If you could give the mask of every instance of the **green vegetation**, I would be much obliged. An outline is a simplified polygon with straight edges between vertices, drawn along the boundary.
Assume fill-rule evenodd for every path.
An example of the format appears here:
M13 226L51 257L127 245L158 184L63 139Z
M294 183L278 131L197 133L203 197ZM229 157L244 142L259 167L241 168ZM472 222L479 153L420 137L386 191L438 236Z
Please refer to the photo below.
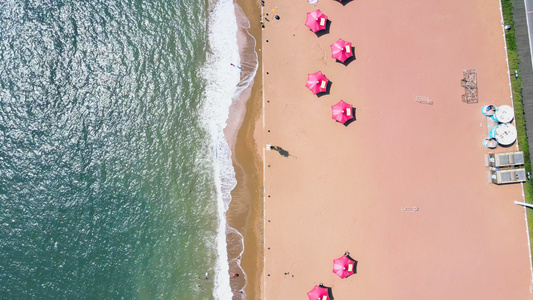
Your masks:
M516 77L514 75L516 69L520 75L518 60L517 49L515 35L515 29L512 10L513 8L513 0L501 0L504 22L505 25L511 25L510 29L506 31L506 41L510 72L514 107L515 111L515 122L518 133L518 142L520 150L523 151L525 160L525 167L527 172L531 173L531 166L528 142L526 134L525 119L522 97L522 85L520 76ZM525 202L533 204L533 187L531 180L524 183ZM533 231L533 209L528 209L527 217L530 236L530 245L533 245L533 241L532 237Z

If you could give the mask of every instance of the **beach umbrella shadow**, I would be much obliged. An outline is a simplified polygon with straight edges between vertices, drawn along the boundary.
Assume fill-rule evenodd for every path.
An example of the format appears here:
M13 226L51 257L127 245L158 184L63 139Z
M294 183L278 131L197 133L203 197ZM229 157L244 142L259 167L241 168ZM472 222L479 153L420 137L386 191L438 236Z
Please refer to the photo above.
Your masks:
M352 107L352 113L353 117L354 118L350 119L344 123L345 128L346 127L353 122L356 121L356 108L354 107Z
M345 6L349 3L353 1L354 0L344 0L340 2L343 6Z
M330 94L331 84L332 86L332 82L333 81L329 80L326 87L326 91L319 93L318 93L315 95L319 98L323 96L328 95Z
M332 292L332 288L330 287L325 286L321 284L321 286L327 288L328 292L328 295L329 299L333 300L334 298Z
M353 274L357 274L357 269L358 261L354 259L348 254L347 253L346 257L353 261L354 264L353 269Z
M278 153L283 156L285 157L289 157L290 155L290 153L286 150L278 146L277 149Z
M326 22L326 28L322 30L315 32L315 33L317 37L321 37L322 36L330 33L331 20L329 18Z
M315 286L311 291L307 293L309 300L321 299L325 299L327 296L327 300L333 300L332 289L333 288L325 286L321 283L317 286L316 284Z
M270 150L276 151L281 155L285 157L293 156L288 152L288 151L284 149L279 146L270 146Z
M355 47L351 46L353 47L351 47L353 55L349 57L343 62L342 62L338 60L337 61L341 63L345 66L348 66L351 62L356 60L356 56L354 50L355 52Z

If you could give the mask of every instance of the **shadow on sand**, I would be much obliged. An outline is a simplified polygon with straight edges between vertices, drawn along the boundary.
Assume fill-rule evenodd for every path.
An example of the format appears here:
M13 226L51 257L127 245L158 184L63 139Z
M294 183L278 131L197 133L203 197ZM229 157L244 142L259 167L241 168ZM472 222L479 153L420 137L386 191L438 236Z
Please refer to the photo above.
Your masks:
M328 83L326 87L326 91L319 93L318 93L315 95L319 98L323 96L328 95L330 94L330 90L332 83L332 81L328 80Z
M334 299L333 295L332 294L332 288L324 285L321 283L320 282L319 286L327 289L328 291L328 295L329 299Z
M357 269L358 261L354 259L353 259L349 254L345 256L354 262L353 270L353 274L356 274L357 273Z
M290 153L286 150L280 147L277 147L277 150L279 154L285 157L289 157L290 155Z
M344 6L345 6L349 3L353 1L354 0L342 0L342 2L339 2Z
M281 155L284 157L294 156L292 155L286 150L278 146L270 146L270 149L274 151L276 151Z
M316 32L315 33L317 37L321 37L322 36L330 33L331 20L330 22L329 18L326 22L326 28L324 30L320 30Z
M351 62L356 60L356 56L354 50L355 52L355 46L354 48L352 45L351 50L353 54L352 56L348 58L343 62L342 62L338 60L336 61L341 63L345 66L348 66Z
M353 106L352 111L353 118L345 122L343 125L346 127L353 122L356 121L356 108L354 107Z

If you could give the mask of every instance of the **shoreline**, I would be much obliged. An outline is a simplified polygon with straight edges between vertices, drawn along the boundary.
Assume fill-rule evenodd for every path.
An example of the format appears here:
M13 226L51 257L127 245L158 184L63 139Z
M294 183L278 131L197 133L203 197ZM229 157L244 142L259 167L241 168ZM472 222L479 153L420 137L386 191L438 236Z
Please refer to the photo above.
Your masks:
M236 184L232 159L231 142L226 135L231 108L238 99L239 93L242 89L243 83L243 72L229 62L240 63L240 49L237 36L239 28L235 15L233 0L220 0L209 11L206 26L207 47L206 60L201 70L201 74L205 81L205 88L203 94L205 101L202 102L200 123L205 126L205 130L212 138L211 150L214 158L213 165L215 173L213 179L215 189L217 222L215 242L217 259L214 268L214 284L213 297L227 299L234 295L231 288L230 265L228 247L228 231L232 231L227 224L226 211L231 200L231 192ZM226 74L222 78L221 74Z
M250 26L247 30L250 35L255 38L255 50L257 54L258 64L253 84L241 96L240 102L245 101L244 115L241 122L233 122L233 132L226 135L232 151L232 159L237 183L231 193L231 201L226 212L227 225L239 232L239 236L235 236L235 233L227 232L228 242L228 260L230 264L230 273L234 274L242 272L247 275L231 278L230 283L234 295L232 299L257 299L260 292L260 278L262 271L262 253L263 249L261 229L262 225L262 205L259 201L261 197L261 158L257 156L253 136L256 120L261 116L260 103L262 86L261 71L261 43L261 29L259 25L260 11L260 4L242 0L234 0L236 18L240 17L238 12L239 8L249 22ZM229 120L233 120L239 112L233 106L230 112ZM242 25L243 21L238 19L237 23ZM242 103L238 109L243 110ZM238 292L244 290L243 295ZM239 27L240 32L243 27ZM242 34L239 38L243 38Z

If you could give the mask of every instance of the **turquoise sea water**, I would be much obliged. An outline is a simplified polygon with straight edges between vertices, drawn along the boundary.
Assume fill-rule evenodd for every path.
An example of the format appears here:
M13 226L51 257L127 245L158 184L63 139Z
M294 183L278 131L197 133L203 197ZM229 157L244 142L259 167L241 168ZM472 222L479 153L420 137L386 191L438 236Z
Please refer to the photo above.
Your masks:
M231 1L169 0L134 1L106 0L77 1L73 0L4 0L0 5L0 299L231 299L224 232L225 228L224 211L229 191L234 185L229 151L222 133L239 74L228 62L240 63L235 39L235 18Z

